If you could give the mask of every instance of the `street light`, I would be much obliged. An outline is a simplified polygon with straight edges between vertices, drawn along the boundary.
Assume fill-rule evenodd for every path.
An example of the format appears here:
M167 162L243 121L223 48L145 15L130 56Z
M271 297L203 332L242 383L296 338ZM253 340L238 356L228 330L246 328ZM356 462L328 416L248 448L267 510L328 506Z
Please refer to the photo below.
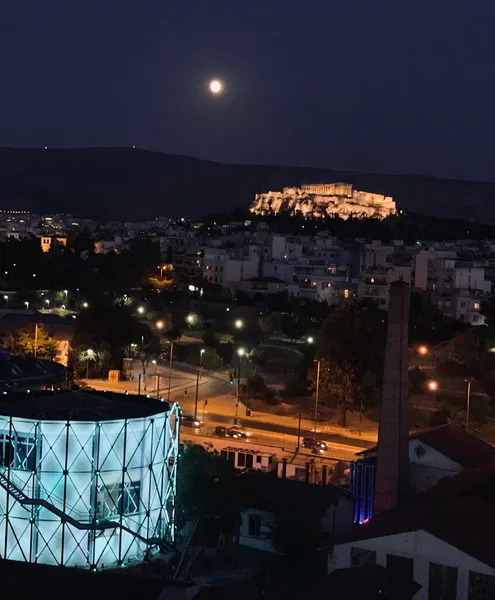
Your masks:
M236 319L234 323L235 328L238 329L242 329L244 326L244 321L241 319Z
M198 401L199 397L199 383L201 378L202 366L202 360L205 349L201 349L200 352L200 357L199 368L197 372L196 386L195 395L194 419L197 420ZM203 413L204 415L204 411L203 409Z
M3 298L5 301L7 307L8 304L8 295L4 295Z
M313 336L309 336L307 339L307 343L309 344L313 344L314 342L314 338Z
M425 345L420 345L418 348L418 354L422 356L426 356L429 352L429 350L427 346Z
M50 300L49 299L45 299L45 303L48 307L50 303Z
M145 312L145 308L143 306L139 306L137 309L138 314L143 315Z
M88 306L88 302L83 302L82 305L83 308L88 308L89 304Z
M427 386L430 391L434 392L438 390L438 382L435 380L431 380L427 382Z
M193 326L198 323L198 315L194 313L191 313L186 316L186 322L189 324L187 325Z
M318 405L319 399L320 377L321 363L321 359L317 359L317 374L316 385L315 396L314 419L314 436L316 439L317 423Z
M29 302L27 301L25 301L24 304L26 308L27 311L29 308Z
M86 375L86 379L89 379L89 361L94 357L95 353L92 349L87 349L87 353L86 351L87 357L87 364Z
M158 320L155 324L157 329L161 330L163 329L165 325L164 321L160 320Z
M471 390L471 388L472 378L470 377L465 380L467 384L466 408L466 415L465 428L466 432L468 432L469 426L470 410Z

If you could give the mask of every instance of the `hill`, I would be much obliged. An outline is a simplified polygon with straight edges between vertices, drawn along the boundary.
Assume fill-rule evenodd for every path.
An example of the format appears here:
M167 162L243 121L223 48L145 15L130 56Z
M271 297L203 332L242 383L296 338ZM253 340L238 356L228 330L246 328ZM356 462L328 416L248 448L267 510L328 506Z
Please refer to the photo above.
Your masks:
M165 154L128 148L55 149L22 149L0 148L0 209L26 209L41 213L64 212L102 219L133 219L150 218L161 215L175 217L186 215L198 218L207 213L229 211L238 207L247 207L257 193L280 189L284 186L298 186L304 183L348 182L361 190L392 196L400 208L427 215L454 218L462 218L495 223L495 183L448 180L419 176L374 174L294 167L222 164L184 156Z

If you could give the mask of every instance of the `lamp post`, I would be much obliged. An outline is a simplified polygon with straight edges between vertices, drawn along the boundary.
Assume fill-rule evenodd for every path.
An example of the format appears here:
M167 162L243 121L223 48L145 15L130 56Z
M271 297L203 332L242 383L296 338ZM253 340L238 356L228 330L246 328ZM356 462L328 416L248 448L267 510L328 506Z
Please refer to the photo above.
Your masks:
M315 395L314 418L314 435L316 438L317 422L318 407L319 395L320 377L321 363L321 359L317 359L317 375Z
M174 347L174 343L173 341L169 341L170 345L170 351L169 368L168 389L168 400L170 400L171 390L172 370L173 351Z
M36 322L35 327L34 346L34 356L36 359L37 354L38 338L38 325Z
M467 379L466 378L467 386L466 407L466 415L465 428L466 432L468 432L469 426L470 410L471 390L471 385L472 379L471 377Z
M198 402L199 394L199 383L201 378L202 366L202 360L205 349L201 349L200 352L200 357L199 368L197 372L196 384L195 399L194 419L197 419ZM203 413L204 415L204 411L203 409Z
M89 365L90 357L91 359L94 355L94 351L92 349L88 349L87 352L86 371L86 379L89 379Z
M245 354L245 349L241 347L237 349L238 362L237 377L237 392L236 413L236 417L238 412L238 407L240 400L240 390L241 368L241 360L242 358ZM247 416L248 409L246 404L246 414Z

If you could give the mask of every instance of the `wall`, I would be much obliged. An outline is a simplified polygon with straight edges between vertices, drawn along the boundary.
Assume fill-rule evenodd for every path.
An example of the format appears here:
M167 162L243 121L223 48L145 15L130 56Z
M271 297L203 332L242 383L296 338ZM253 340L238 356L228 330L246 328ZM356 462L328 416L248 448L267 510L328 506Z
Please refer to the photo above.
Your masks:
M430 562L458 568L457 591L457 600L468 600L468 585L469 571L491 575L495 575L495 569L483 563L424 531L420 530L416 532L410 532L362 541L336 545L329 561L329 570L332 571L339 568L347 568L351 566L351 546L376 551L377 564L386 566L386 554L392 554L412 558L414 562L414 580L423 587L415 596L414 600L428 600L429 566Z
M274 552L270 537L274 521L274 517L271 513L254 509L245 509L241 514L241 521L239 533L239 544L248 547L258 550L269 552ZM249 535L249 516L259 517L261 521L260 532L260 537L254 537Z
M462 471L462 466L433 448L423 443L418 439L414 439L409 441L409 456L411 483L412 491L418 493L436 485L441 478L445 477L450 477Z

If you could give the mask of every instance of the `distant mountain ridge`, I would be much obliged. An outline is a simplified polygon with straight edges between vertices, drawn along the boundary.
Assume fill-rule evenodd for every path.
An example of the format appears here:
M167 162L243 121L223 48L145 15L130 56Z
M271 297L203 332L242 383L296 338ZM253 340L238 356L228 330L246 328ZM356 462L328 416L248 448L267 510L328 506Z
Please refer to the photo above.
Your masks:
M394 197L399 208L422 214L440 217L459 218L495 223L495 182L456 181L423 176L378 174L295 167L225 164L189 157L128 148L44 149L0 148L0 209L26 209L41 213L66 212L78 216L114 220L132 220L164 216L177 217L187 215L197 219L207 213L230 211L239 207L248 208L256 193L281 190L283 186L298 187L304 183L350 182L357 189Z

